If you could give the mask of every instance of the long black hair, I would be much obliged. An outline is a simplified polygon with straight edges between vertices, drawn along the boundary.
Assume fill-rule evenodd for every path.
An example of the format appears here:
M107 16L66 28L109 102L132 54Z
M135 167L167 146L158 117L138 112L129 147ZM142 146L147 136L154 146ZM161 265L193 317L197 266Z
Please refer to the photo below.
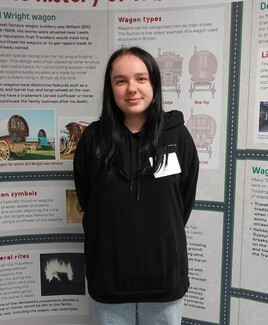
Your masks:
M151 173L156 171L162 165L165 145L164 116L162 105L162 99L161 78L159 68L154 58L146 51L138 47L132 47L128 48L122 48L116 51L111 55L106 67L103 92L103 101L101 117L101 141L99 149L99 156L102 162L102 169L106 175L113 171L117 171L124 175L123 164L123 159L125 146L128 141L127 131L124 125L124 115L115 102L111 82L111 75L114 61L120 57L127 55L132 55L136 56L143 61L148 71L150 80L153 90L153 98L151 103L146 112L146 121L144 126L142 139L140 147L144 161L140 168L139 175L145 175L149 169ZM152 168L148 168L149 157L153 157L153 164Z

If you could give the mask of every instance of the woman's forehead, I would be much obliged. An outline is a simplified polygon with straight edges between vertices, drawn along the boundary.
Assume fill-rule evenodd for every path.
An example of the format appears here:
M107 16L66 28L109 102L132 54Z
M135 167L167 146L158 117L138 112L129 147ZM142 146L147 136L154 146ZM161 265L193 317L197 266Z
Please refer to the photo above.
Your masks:
M148 73L148 70L144 62L137 56L132 54L126 53L126 54L119 56L112 64L111 74L118 73L122 74L126 74L130 72L141 73Z

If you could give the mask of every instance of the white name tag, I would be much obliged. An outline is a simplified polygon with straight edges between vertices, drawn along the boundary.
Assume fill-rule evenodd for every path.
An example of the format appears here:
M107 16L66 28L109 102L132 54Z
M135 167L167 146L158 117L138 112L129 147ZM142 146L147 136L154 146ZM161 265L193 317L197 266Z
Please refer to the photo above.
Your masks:
M160 169L155 172L154 174L155 178L163 177L175 174L177 174L181 173L181 169L177 156L175 152L168 154L168 161L167 165L165 164L166 160L166 155L164 155L164 162ZM153 165L153 161L152 157L149 158L151 166Z

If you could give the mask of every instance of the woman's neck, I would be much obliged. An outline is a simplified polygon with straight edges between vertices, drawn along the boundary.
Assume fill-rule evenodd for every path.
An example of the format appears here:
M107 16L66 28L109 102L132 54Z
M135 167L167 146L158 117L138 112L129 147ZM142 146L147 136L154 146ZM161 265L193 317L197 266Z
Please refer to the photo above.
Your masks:
M145 124L146 118L145 116L140 116L136 117L125 117L124 124L129 130L130 132L135 133L140 132Z

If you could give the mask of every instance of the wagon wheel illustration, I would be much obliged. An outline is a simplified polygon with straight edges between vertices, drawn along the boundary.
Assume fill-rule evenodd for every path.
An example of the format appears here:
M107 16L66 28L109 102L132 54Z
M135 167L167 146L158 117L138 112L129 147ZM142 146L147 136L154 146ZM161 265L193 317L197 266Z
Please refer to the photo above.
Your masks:
M21 157L26 154L27 150L26 146L24 145L26 144L20 143L16 143L15 145L14 143L14 148L13 150L16 155L20 157Z
M0 140L0 160L8 160L10 156L10 150L8 145L6 141L2 140Z
M212 151L212 149L211 144L208 148L209 159L211 159Z
M76 149L77 143L72 141L71 141L67 143L67 146L65 154L66 154L66 155L71 153L72 151Z
M34 152L35 150L36 152L36 145L31 145L30 148L30 150Z
M214 94L216 91L215 87L215 83L213 82L211 91L212 93L213 98L214 98Z
M190 94L190 98L192 98L193 90L194 92L192 84L190 84L190 89L189 90Z
M60 146L60 153L63 153L64 152L66 148L66 144L65 143L61 143Z
M175 91L177 92L178 98L180 98L181 88L180 90L180 85L179 83L176 87L176 90Z

